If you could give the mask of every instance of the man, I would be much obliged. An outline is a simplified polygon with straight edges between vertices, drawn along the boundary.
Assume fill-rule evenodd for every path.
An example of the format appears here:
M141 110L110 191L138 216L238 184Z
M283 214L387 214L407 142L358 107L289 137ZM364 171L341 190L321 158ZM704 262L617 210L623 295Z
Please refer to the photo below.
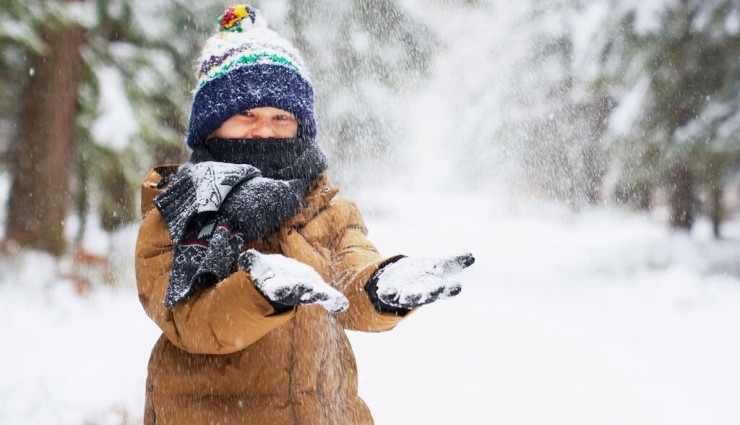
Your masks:
M414 259L400 255L382 258L366 237L367 231L355 203L340 197L328 180L326 159L317 144L312 89L301 58L292 45L266 26L258 11L242 4L228 8L220 20L219 32L206 42L201 58L198 87L194 95L186 143L194 151L188 164L155 167L142 182L142 221L136 247L137 286L144 309L164 332L152 351L147 378L145 424L373 424L370 412L358 395L356 363L344 329L375 332L389 330L419 306L458 294L461 287L447 277L474 263L470 254L435 261Z

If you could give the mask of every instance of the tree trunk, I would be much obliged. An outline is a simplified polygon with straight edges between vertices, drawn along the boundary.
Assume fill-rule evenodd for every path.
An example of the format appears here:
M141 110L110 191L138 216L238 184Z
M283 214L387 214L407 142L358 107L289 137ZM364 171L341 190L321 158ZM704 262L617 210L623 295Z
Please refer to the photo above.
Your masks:
M21 246L42 250L59 256L65 251L64 222L70 198L69 179L69 166L75 129L77 90L82 60L80 50L84 37L84 30L77 26L59 27L41 30L48 47L47 55L31 55L29 62L31 75L19 101L18 133L12 148L13 161L12 166L13 180L10 193L7 229L7 238Z
M713 231L715 239L720 239L721 237L720 228L722 220L722 213L723 209L722 200L722 194L723 192L722 187L717 184L710 189L710 213Z
M608 97L601 94L584 107L582 113L588 114L588 125L587 144L581 152L581 156L583 165L587 178L585 190L585 196L590 204L596 204L601 201L601 192L603 181L603 177L606 172L602 157L603 153L603 148L601 144L601 140L607 128L607 120L610 113L614 106Z
M676 165L671 169L669 186L670 190L670 225L674 228L690 230L695 219L694 179L693 175L686 165Z

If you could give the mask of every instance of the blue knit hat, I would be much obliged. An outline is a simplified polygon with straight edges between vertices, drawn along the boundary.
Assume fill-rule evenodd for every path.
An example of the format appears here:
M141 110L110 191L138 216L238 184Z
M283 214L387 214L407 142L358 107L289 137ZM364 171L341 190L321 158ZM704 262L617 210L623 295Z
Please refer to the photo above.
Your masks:
M208 135L219 128L226 120L241 112L258 107L273 107L289 111L297 118L300 135L312 138L316 137L313 88L306 74L302 58L290 43L268 27L258 10L246 5L236 5L228 8L219 19L219 32L208 39L201 52L197 86L194 92L186 143L192 149L204 142Z

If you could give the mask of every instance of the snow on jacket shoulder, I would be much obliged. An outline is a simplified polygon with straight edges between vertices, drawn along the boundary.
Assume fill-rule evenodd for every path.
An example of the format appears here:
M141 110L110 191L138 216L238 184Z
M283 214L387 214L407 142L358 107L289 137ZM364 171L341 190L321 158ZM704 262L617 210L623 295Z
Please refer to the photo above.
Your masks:
M299 307L276 315L271 305L255 288L248 273L238 271L211 288L203 290L169 310L163 302L172 262L174 246L162 217L153 206L152 199L164 190L163 178L177 172L178 165L166 165L153 168L142 183L142 220L136 246L136 272L139 297L147 313L164 332L154 348L150 360L147 384L145 423L234 424L372 424L372 419L366 406L357 395L357 375L354 357L343 329L382 331L391 329L403 318L390 314L378 314L364 290L365 283L385 260L366 238L367 232L361 214L354 203L337 196L337 189L329 185L326 173L320 177L304 200L304 208L264 240L244 246L266 253L279 253L310 265L328 282L344 293L351 303L347 311L333 316L317 305Z

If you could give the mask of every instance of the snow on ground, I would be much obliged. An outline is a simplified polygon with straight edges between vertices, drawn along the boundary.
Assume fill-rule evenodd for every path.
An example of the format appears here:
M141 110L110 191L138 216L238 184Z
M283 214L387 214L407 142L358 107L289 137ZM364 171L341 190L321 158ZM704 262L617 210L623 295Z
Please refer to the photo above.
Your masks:
M740 424L740 343L735 336L740 312L740 280L721 272L722 265L740 264L740 239L711 243L705 224L692 239L671 233L651 220L607 211L593 211L574 219L555 211L513 216L499 211L480 197L426 201L417 199L397 204L406 215L371 221L374 239L382 242L382 249L400 246L404 252L430 254L471 250L479 261L461 276L465 289L458 299L435 304L398 326L395 332L382 335L352 335L361 370L361 390L380 424L425 423L510 424ZM440 225L435 225L432 211L437 211Z
M359 364L361 393L380 424L670 424L725 425L740 423L740 340L736 337L740 316L740 222L726 226L727 240L712 241L706 224L701 222L692 238L668 232L658 220L600 209L574 216L554 208L510 210L480 194L460 194L441 197L388 196L364 203L371 236L384 254L403 253L420 256L435 256L472 251L478 262L459 276L464 291L457 297L424 308L387 334L350 333ZM47 256L29 253L0 257L0 365L0 424L136 424L141 420L146 362L158 332L139 306L130 272L124 274L126 282L79 297ZM124 265L131 260L134 234L129 231L112 244L115 259Z

